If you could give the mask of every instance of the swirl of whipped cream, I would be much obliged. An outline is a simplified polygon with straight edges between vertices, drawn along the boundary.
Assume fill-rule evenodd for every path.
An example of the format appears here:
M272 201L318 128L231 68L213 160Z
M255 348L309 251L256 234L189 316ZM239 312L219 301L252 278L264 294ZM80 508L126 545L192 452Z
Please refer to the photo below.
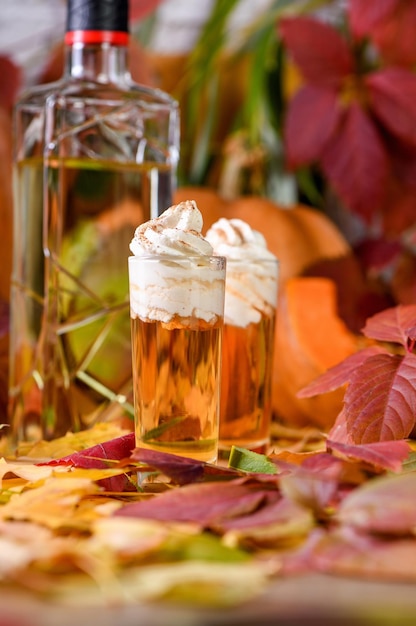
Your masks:
M225 298L225 323L236 326L245 327L252 323L259 323L262 314L269 316L273 315L277 301L277 282L278 262L276 258L268 248L264 236L242 220L221 218L211 226L206 235L206 239L212 244L215 254L225 256L227 260L226 291Z
M187 255L197 255L210 256L213 252L212 247L201 233L203 222L201 213L194 200L189 200L170 207L157 218L144 223L137 227L133 238L130 244L130 250L136 257L149 254L182 256Z
M212 324L223 317L224 303L225 263L223 259L212 259L213 248L204 238L201 233L203 223L202 216L194 201L185 201L168 209L159 217L138 226L129 247L135 256L129 258L130 310L132 319L138 317L146 321L158 321L169 323L176 318L176 322L182 326L191 325L197 319Z

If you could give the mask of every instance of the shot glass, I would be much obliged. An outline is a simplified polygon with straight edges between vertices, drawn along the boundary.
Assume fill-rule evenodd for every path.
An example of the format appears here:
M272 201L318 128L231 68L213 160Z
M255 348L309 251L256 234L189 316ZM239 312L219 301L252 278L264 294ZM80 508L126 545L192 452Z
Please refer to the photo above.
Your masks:
M216 461L218 450L222 340L224 315L225 277L226 260L222 257L187 257L153 255L129 257L129 272L134 404L136 446L210 462Z
M227 269L225 307L225 319L222 354L222 372L219 441L219 454L221 459L228 459L232 445L263 453L267 452L270 441L270 433L272 412L271 405L271 393L274 339L278 288L278 273L279 263L276 258L272 258L244 261L227 258Z

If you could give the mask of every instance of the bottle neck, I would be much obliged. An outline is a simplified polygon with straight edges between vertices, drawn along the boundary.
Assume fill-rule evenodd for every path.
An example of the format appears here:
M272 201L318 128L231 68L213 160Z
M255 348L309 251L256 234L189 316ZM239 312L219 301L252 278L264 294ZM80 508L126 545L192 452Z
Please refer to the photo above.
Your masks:
M113 84L118 85L125 84L130 78L128 63L128 35L123 32L123 38L115 43L111 38L105 37L66 37L65 44L65 76L77 80L96 82L103 84Z

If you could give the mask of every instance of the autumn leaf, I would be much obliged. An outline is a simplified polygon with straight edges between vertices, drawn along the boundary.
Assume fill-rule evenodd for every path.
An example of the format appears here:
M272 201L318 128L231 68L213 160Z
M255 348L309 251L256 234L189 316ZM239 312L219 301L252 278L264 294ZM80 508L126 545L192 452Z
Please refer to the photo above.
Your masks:
M113 467L117 461L130 457L130 455L135 446L135 436L133 432L128 434L97 444L88 448L49 462L48 465L67 465L75 467L88 468L96 468Z
M321 162L323 171L339 195L350 209L370 221L375 212L382 204L384 184L389 175L389 166L386 152L379 133L373 121L363 110L359 103L353 102L349 107L345 109L342 122L339 126L337 132L324 147Z
M364 461L369 464L381 469L396 472L401 472L404 462L408 457L411 449L408 443L402 440L394 441L379 441L371 443L357 445L353 445L329 439L327 441L327 448L333 452L337 453L344 458Z
M282 476L280 482L282 493L289 497L294 501L313 511L318 518L324 517L326 509L331 505L339 488L339 484L343 470L343 463L332 455L325 452L322 452L314 456L307 457L301 467L295 469L291 472Z
M415 536L416 520L416 474L414 472L401 475L376 478L350 493L342 502L336 515L337 521L371 533Z
M334 90L319 88L313 85L306 85L295 94L288 110L284 130L288 167L295 168L320 159L324 147L336 129L341 117L341 108L339 107L337 95ZM312 118L314 122L310 123Z
M135 437L134 433L129 433L104 442L96 444L84 450L76 452L58 459L54 459L46 464L55 467L60 466L64 466L89 469L114 468L119 461L129 458L131 453L135 446ZM136 486L124 472L121 472L116 475L101 478L96 482L107 491L115 492L132 491L136 491Z
M295 558L289 555L286 566L287 570L303 567L303 571L318 571L341 576L355 577L356 579L377 580L393 582L416 582L416 540L412 538L397 538L393 541L382 537L366 534L351 527L343 525L329 533L323 533L318 537L313 539L304 554ZM413 618L409 621L406 616L404 623L413 623Z
M298 398L311 397L323 393L332 391L350 382L357 368L366 362L368 358L377 354L389 353L380 346L369 346L351 355L338 364L330 368L306 386L301 389L297 394Z
M414 345L416 305L402 305L384 310L368 319L363 331L366 336L380 341L399 343L408 349L405 355L393 354L383 347L378 345L370 346L350 356L342 362L331 368L297 393L298 397L308 397L331 391L347 383L344 399L344 406L329 434L334 441L346 444L359 444L408 438L415 425L416 419L416 356L412 353Z
M136 502L126 505L119 510L116 515L137 517L143 519L151 519L198 523L201 527L210 527L214 524L218 525L222 520L249 514L270 503L280 498L280 494L275 487L268 486L261 484L242 484L234 481L223 483L212 482L188 485L161 494L156 498L150 500Z
M130 433L128 433L115 423L107 422L109 423L101 422L86 430L75 432L67 432L64 436L48 441L42 440L35 442L23 441L19 443L16 453L17 457L27 457L44 461L48 461L52 459L61 459L69 456L74 453L84 451L98 444L104 443Z
M324 87L339 87L346 76L354 71L354 59L346 42L334 28L322 22L307 17L283 18L279 23L278 28L283 41L307 82Z
M411 68L416 61L416 44L414 36L414 31L416 20L416 2L412 0L350 0L348 10L352 34L358 39L369 36L385 62Z
M213 530L224 534L224 540L227 544L250 547L254 546L268 548L290 545L301 543L314 526L315 522L312 510L302 505L294 499L287 497L283 497L250 514L227 519L219 520L213 524Z
M0 458L0 487L1 489L4 477L16 476L30 482L35 482L42 480L51 476L53 472L53 468L47 467L45 466L41 467L27 463L9 462L2 458Z
M407 347L409 331L416 323L416 304L399 305L380 312L368 319L363 329L363 333L368 337L381 341L398 343L405 347Z
M368 238L363 238L354 248L354 252L365 272L371 272L372 275L381 276L384 271L392 267L397 260L403 248L402 244L396 240L387 240L381 237L372 237Z
M66 528L74 528L83 529L88 525L87 520L82 518L81 510L79 507L81 500L85 497L99 492L99 487L87 478L75 478L69 477L64 480L57 480L52 477L45 480L42 485L34 489L29 489L11 498L8 503L0 507L0 519L27 520L46 526L51 529Z
M397 5L397 0L350 0L348 7L349 22L351 27L351 30L355 37L360 38L370 34L376 26L383 20L390 17Z
M347 429L355 443L366 443L407 438L415 425L416 411L416 356L412 354L407 354L403 357L399 355L379 354L370 357L360 366L356 370L345 393L344 406Z
M364 80L371 99L371 108L384 127L391 132L403 142L416 146L416 75L402 68L391 67L368 75Z
M318 166L325 180L348 210L360 216L366 225L372 225L375 218L380 215L383 232L396 235L412 224L416 203L412 159L406 159L404 153L416 147L416 76L410 68L396 66L386 67L371 54L372 39L357 42L357 38L372 35L382 24L392 26L398 15L403 16L407 11L409 24L416 13L416 0L405 3L400 0L367 0L363 3L356 0L346 14L352 21L351 29L356 39L352 40L335 27L316 19L300 17L283 19L279 25L279 31L288 54L303 75L304 83L287 104L283 132L288 166L294 168L309 165ZM404 194L407 202L399 202Z
M208 479L235 478L239 473L230 468L219 466L194 459L144 448L138 447L132 453L130 459L135 462L146 466L139 470L145 472L151 470L160 472L165 476L171 478L177 485L183 485Z

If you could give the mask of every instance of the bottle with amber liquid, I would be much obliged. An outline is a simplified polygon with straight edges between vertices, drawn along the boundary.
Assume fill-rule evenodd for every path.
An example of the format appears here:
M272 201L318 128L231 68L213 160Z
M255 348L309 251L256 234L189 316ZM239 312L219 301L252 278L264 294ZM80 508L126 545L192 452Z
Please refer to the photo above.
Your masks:
M179 150L179 113L176 101L162 91L134 84L128 69L128 0L69 0L65 39L65 70L61 81L35 89L20 100L15 107L14 203L14 243L11 300L9 420L14 441L47 440L90 427L97 423L132 416L131 350L127 261L129 243L138 224L156 216L171 204Z

